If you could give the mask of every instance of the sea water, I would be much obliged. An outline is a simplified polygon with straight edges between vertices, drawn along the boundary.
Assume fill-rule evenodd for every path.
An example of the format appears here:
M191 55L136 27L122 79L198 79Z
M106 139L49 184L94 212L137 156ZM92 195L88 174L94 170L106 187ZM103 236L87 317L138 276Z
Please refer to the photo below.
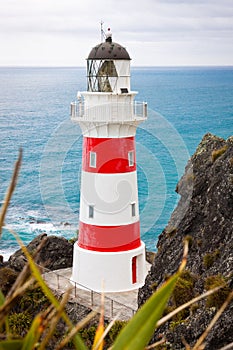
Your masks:
M14 163L17 159L19 148L23 148L23 160L17 186L11 201L0 242L0 252L5 258L18 249L18 245L8 227L15 231L26 244L39 234L43 232L71 238L75 236L78 228L82 139L80 127L71 123L69 115L70 111L70 102L75 100L77 91L86 90L86 68L16 68L0 68L0 139L1 143L0 160L0 199L2 203L12 174ZM148 102L148 120L139 126L136 137L138 180L141 226L141 236L149 250L156 250L156 243L158 236L166 225L172 212L177 204L179 197L175 191L176 185L183 172L187 162L205 133L210 132L226 139L233 134L233 67L197 67L181 68L133 67L131 71L131 89L139 92L135 100Z

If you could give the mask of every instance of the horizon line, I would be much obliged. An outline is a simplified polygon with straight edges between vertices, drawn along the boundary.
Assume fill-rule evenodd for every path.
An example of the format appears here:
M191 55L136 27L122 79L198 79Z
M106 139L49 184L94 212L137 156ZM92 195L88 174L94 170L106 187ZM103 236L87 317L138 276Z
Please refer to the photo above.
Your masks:
M227 65L228 64L218 65L210 65L204 64L202 65L131 65L131 68L233 68L233 64ZM73 68L86 68L85 64L81 66L65 65L0 65L0 68Z

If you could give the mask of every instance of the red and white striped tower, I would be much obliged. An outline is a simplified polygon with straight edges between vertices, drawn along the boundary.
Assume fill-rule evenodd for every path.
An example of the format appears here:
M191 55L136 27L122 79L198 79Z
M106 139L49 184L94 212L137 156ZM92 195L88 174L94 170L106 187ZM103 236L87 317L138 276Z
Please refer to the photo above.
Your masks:
M87 59L87 69L88 87L87 91L78 93L78 101L71 104L71 117L74 122L78 122L82 130L83 140L82 173L81 179L79 241L74 245L72 280L95 291L101 291L112 292L128 291L138 288L144 284L146 272L145 265L145 246L140 237L140 230L137 179L136 164L135 135L138 124L146 119L146 103L134 102L135 92L130 90L130 56L124 47L112 41L112 36L108 32L105 42L100 43L92 49Z

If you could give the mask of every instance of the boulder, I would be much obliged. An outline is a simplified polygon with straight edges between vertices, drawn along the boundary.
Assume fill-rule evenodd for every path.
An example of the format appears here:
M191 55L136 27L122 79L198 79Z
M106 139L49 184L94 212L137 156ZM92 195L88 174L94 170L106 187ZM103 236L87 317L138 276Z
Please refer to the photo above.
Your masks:
M14 283L18 275L18 274L15 270L8 267L4 267L0 268L0 289L5 296L9 291Z
M62 237L54 236L56 235L47 236L47 234L40 234L28 244L27 248L30 253L33 254L35 253L41 243L42 243L41 248L37 254L36 259L38 264L43 266L51 270L55 270L63 268L67 268L72 266L73 256L73 244L66 239ZM18 249L9 259L8 266L12 268L17 271L21 271L26 263L27 259L21 249Z

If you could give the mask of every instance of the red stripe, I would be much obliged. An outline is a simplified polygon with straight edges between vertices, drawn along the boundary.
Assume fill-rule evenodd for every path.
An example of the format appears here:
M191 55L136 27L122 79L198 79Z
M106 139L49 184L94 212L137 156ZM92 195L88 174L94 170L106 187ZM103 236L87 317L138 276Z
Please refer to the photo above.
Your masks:
M79 224L79 236L78 243L79 247L89 250L100 251L112 252L129 250L134 249L140 246L140 225L139 221L132 224L127 225L115 226L97 226L88 224L81 222Z
M98 173L120 173L131 172L136 170L135 148L135 141L134 137L118 138L97 138L83 137L83 164L82 166L84 171ZM96 168L90 166L90 152L96 152ZM129 167L128 154L130 151L134 151L134 165Z

